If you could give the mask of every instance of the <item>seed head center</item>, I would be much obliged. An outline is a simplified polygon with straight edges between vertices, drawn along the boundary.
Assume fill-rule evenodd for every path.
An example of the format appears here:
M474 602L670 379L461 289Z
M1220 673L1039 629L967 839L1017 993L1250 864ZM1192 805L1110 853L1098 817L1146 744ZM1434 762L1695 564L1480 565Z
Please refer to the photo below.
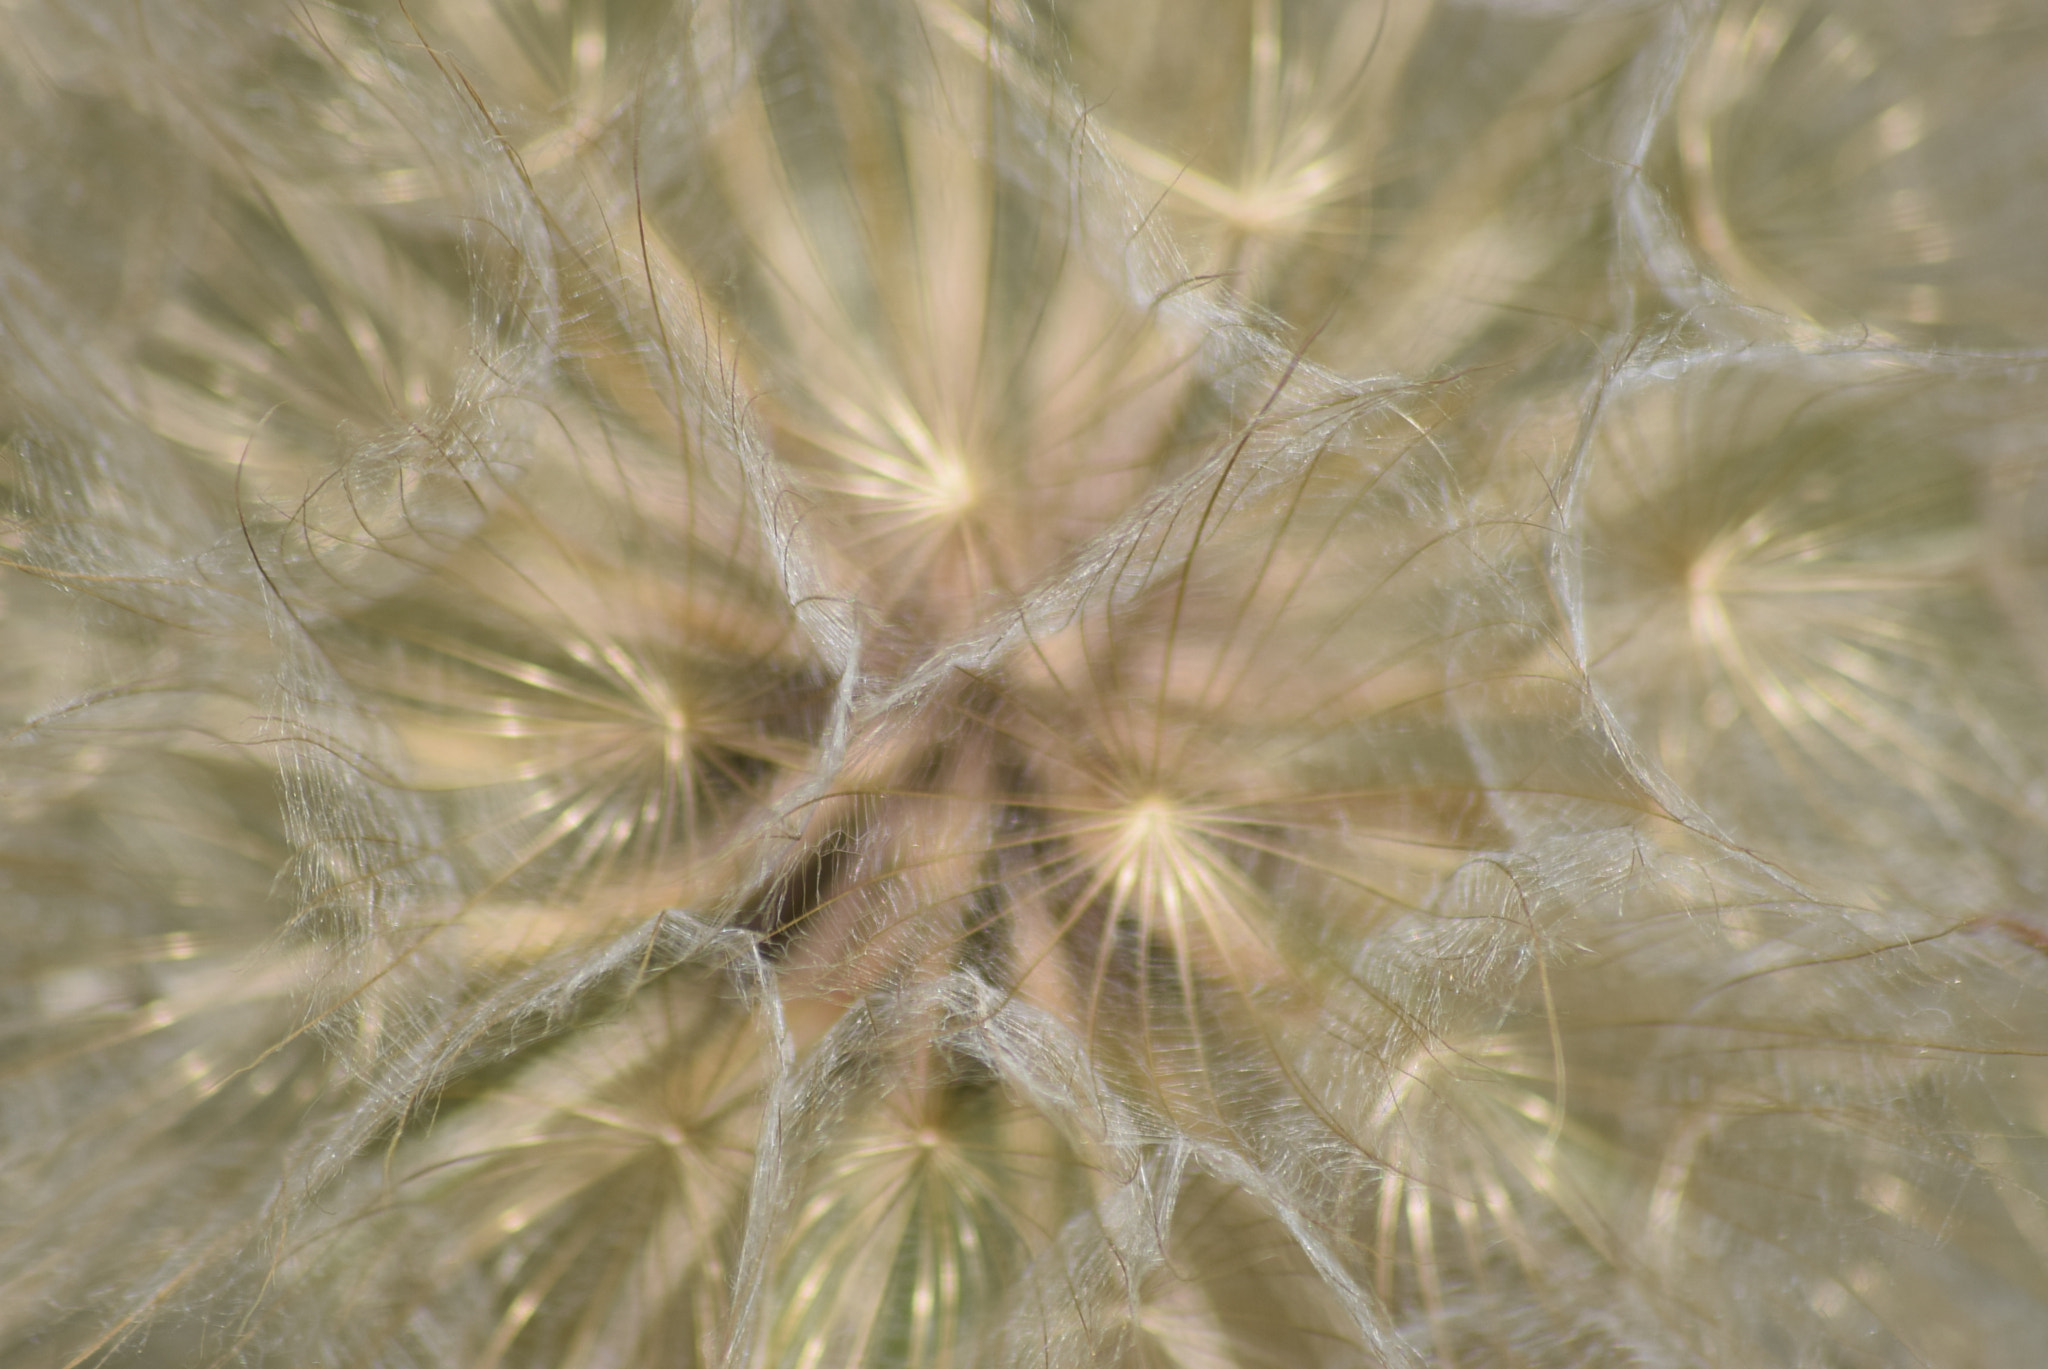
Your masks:
M932 463L926 501L934 515L955 516L963 513L975 503L978 493L969 463L959 456L949 454Z
M1177 805L1165 797L1154 795L1143 798L1131 806L1125 822L1125 838L1130 846L1139 850L1157 850L1172 846L1180 839L1181 811Z

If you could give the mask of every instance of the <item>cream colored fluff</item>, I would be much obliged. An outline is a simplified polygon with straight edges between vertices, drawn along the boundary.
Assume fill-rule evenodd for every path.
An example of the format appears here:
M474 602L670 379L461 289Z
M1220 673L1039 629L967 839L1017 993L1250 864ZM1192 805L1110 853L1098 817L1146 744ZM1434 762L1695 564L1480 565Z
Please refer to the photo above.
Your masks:
M2048 7L2033 0L1727 0L1727 4L1448 0L10 0L0 6L0 480L0 707L0 1361L12 1366L1182 1366L2016 1366L2048 1345L2048 1077L2048 647L2038 347L2047 344Z

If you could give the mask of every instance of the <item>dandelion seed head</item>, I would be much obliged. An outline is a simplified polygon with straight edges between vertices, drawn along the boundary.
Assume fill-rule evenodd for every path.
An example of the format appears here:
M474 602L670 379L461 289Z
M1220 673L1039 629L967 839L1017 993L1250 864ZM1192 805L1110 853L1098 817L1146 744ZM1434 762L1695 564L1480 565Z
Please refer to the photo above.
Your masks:
M0 24L0 781L0 1360L78 1364L559 1367L1712 1365L2021 1363L2048 1335L2043 1226L2048 610L2037 387L2042 29L2029 1L1180 0L390 1L293 6L14 1Z

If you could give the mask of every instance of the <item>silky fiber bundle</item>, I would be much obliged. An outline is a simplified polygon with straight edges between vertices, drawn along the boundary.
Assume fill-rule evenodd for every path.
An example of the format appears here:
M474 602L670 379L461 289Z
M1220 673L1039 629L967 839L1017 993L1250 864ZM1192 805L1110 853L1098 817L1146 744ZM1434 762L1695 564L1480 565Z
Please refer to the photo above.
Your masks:
M1986 0L3 0L0 28L0 1359L10 1369L1678 1369L2027 1369L2048 1353L2048 2Z

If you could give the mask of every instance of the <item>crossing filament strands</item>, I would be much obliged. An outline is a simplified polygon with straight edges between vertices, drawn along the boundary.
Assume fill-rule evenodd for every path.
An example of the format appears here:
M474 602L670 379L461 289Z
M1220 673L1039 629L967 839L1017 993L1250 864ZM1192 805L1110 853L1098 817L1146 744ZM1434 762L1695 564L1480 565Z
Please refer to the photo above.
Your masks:
M18 0L0 20L0 945L0 1362L63 1369L313 1364L384 1369L951 1369L2006 1365L2048 1344L2048 1016L2048 642L2039 409L2044 10L2035 0L1554 0L718 0Z

